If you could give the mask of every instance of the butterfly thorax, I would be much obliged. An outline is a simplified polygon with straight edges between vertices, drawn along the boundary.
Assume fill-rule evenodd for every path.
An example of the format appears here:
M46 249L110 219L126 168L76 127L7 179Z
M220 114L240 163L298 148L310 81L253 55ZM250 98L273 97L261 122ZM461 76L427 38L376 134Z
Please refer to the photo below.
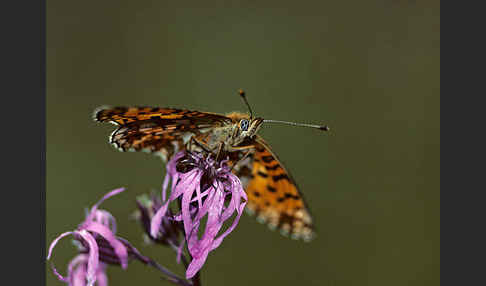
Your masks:
M235 112L226 115L233 120L231 122L219 127L212 128L201 134L196 137L197 142L201 143L209 150L214 153L220 151L230 152L238 150L251 144L253 138L256 134L264 120L260 118L249 118L249 116L245 114Z

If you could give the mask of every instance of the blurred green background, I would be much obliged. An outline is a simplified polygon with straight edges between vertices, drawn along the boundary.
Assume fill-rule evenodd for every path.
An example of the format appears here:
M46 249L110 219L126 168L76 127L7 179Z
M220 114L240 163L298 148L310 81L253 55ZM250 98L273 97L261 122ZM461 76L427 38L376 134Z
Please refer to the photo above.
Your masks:
M265 126L261 132L290 170L307 198L318 229L318 237L310 243L293 241L271 231L248 216L243 217L238 227L208 259L202 274L203 285L439 285L439 238L440 86L440 1L375 0L371 1L203 1L82 1L48 0L47 9L47 244L61 232L74 229L84 216L84 210L112 188L126 186L126 192L102 204L118 218L120 235L134 243L141 251L182 275L183 271L170 249L144 245L139 225L130 219L136 196L160 188L165 168L158 158L142 153L120 153L108 144L108 136L114 128L109 124L95 124L91 118L93 110L100 105L144 105L185 108L222 113L246 109L237 94L239 87L245 90L256 114L264 118L328 124L333 132L326 135L315 130L274 125ZM125 272L114 266L108 269L110 285L169 285L153 270L134 261ZM55 251L54 262L65 273L65 265L76 253L68 238ZM47 285L62 285L47 267Z

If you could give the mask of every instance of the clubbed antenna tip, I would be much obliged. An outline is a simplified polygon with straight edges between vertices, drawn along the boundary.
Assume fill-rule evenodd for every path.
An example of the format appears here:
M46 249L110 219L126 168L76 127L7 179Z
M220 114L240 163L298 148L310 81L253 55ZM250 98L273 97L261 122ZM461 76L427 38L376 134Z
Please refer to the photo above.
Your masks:
M246 96L245 92L241 89L239 89L239 94L247 106L250 113L250 119L254 118L253 117L252 109L251 108L246 98Z
M321 127L320 125L319 130L325 131L329 131L331 129L326 125L322 126Z

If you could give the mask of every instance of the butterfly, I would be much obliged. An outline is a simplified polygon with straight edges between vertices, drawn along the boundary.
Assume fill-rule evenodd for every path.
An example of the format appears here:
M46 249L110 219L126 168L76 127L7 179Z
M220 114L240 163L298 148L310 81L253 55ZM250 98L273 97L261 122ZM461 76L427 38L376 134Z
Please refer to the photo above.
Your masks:
M250 111L250 115L238 112L234 112L224 115L213 113L171 108L147 107L102 107L96 110L94 117L97 122L111 122L119 127L110 135L109 141L120 151L142 151L157 154L167 161L179 150L187 149L194 151L206 152L229 159L228 164L232 167L232 171L240 178L248 196L247 212L256 216L258 221L266 224L272 229L279 229L281 233L295 239L311 240L315 234L314 226L309 209L295 181L272 150L269 145L257 132L264 122L273 122L317 128L326 131L330 129L326 126L322 126L263 119L258 117L254 118L244 92L240 89L240 94Z

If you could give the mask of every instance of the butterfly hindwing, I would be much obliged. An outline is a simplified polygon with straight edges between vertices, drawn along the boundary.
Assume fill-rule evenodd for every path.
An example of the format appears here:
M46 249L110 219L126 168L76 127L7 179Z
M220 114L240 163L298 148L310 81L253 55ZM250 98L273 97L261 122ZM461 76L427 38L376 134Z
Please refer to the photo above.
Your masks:
M268 224L270 228L274 228L278 229L285 235L289 234L292 238L299 239L310 240L314 235L314 231L311 217L303 198L295 182L291 177L282 164L261 137L257 137L255 144L255 150L252 156L251 168L242 167L240 172L251 170L250 178L246 188L248 199L247 209L256 215L257 219Z

